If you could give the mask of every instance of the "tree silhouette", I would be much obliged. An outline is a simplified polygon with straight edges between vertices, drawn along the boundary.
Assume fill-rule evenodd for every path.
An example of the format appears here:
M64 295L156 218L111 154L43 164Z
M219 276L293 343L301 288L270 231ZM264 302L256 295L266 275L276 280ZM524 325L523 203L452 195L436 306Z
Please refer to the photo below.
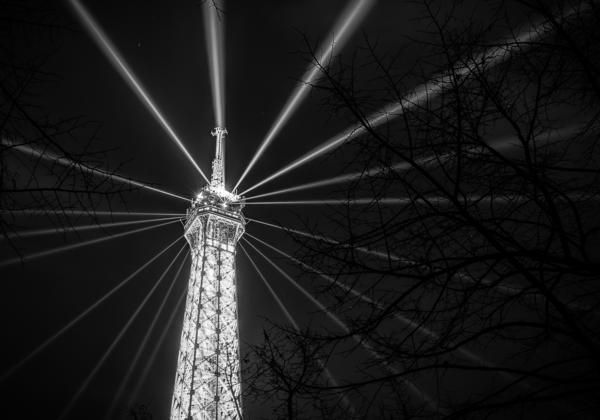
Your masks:
M111 177L118 167L108 168L107 163L111 150L103 149L97 134L101 125L81 116L63 116L43 106L43 97L46 88L59 81L58 77L47 70L48 62L61 47L63 36L74 31L69 22L59 18L60 14L51 4L35 2L4 2L0 8L1 32L0 41L0 160L0 234L12 245L15 252L19 252L13 241L20 228L17 216L25 212L44 214L50 224L62 228L71 226L73 219L68 210L86 211L92 216L97 208L109 209L114 204L123 202L122 193L137 188L125 183L118 183Z
M597 413L600 389L598 315L600 301L597 205L600 201L598 140L600 91L597 79L599 59L597 28L600 12L595 2L557 3L550 8L545 2L485 2L490 17L465 12L463 3L423 2L422 27L427 28L426 41L415 40L425 57L408 72L400 54L381 50L365 35L364 48L350 58L322 64L323 78L314 86L327 94L326 104L334 115L359 125L343 147L352 157L347 166L358 171L338 191L348 203L328 208L329 231L339 232L335 241L324 241L318 225L304 223L313 238L289 232L298 245L297 256L319 299L350 326L348 332L309 330L292 339L284 335L277 346L297 355L302 346L312 346L332 356L349 360L338 387L312 377L299 379L299 368L287 373L263 355L276 346L269 340L256 350L257 358L282 383L293 380L296 388L344 394L358 393L356 418L525 418L577 416L590 419ZM395 103L394 111L376 121L381 104ZM498 42L489 42L500 33L511 34ZM288 397L296 399L296 392L287 388Z

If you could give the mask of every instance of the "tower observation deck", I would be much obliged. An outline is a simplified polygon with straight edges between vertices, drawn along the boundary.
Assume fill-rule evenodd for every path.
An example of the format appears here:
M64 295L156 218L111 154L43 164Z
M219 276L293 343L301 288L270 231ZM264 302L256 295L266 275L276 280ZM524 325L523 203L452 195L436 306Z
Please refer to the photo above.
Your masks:
M215 420L242 419L237 300L235 260L236 244L244 232L245 220L242 213L243 199L225 189L225 138L227 130L217 126L211 134L216 137L216 153L213 161L211 181L197 196L188 210L185 225L185 236L191 248L192 263L186 302L171 412L171 420Z

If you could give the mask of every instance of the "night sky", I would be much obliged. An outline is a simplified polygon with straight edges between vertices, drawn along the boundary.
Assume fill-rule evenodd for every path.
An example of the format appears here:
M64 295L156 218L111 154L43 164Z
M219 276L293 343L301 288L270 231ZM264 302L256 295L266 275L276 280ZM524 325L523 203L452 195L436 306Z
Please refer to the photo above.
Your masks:
M226 12L226 73L227 183L229 187L240 175L308 65L306 38L313 46L326 37L348 0L272 1L228 1ZM52 116L81 116L100 125L99 137L103 148L112 149L105 166L124 176L152 184L179 195L193 197L205 183L98 48L64 2L56 5L58 18L73 28L43 42L53 51L44 69L58 77L39 88L38 104ZM209 131L215 126L208 72L201 1L87 1L82 2L106 32L203 170L209 175L215 145ZM0 317L2 321L1 371L6 370L181 234L181 223L175 224L1 269ZM180 242L66 334L1 383L2 412L18 412L6 418L53 418L60 412L184 242ZM311 93L242 184L242 191L347 127L348 117L331 114L319 92ZM126 335L82 395L69 418L101 419L182 259L179 259ZM402 51L402 61L408 70L420 54L407 37L425 36L418 19L423 9L409 1L379 1L374 6L343 50L347 56L363 44L363 35L378 41L381 50ZM238 252L239 316L242 354L247 343L257 343L269 319L278 322L284 318L242 252ZM181 307L136 401L148 405L156 419L167 418L171 400L183 309ZM329 235L327 218L320 217L327 207L246 206L246 216L298 228L304 220ZM262 193L350 171L344 150L315 161L253 192ZM186 202L142 190L126 194L124 203L115 203L115 210L186 213ZM257 256L258 263L299 323L309 322L315 309ZM128 388L133 387L176 302L185 287L190 268L188 258ZM23 254L101 236L102 232L92 231L79 234L54 235L15 242ZM250 223L246 230L293 254L296 246L283 232ZM283 199L313 199L341 197L338 186L279 196ZM24 229L44 226L44 218L31 216L18 219ZM251 405L244 408L249 416L261 411ZM136 217L115 217L113 221L132 220ZM82 218L72 223L85 224L90 220ZM284 264L292 274L298 267ZM3 255L12 256L9 249L2 248ZM122 401L118 413L126 414Z

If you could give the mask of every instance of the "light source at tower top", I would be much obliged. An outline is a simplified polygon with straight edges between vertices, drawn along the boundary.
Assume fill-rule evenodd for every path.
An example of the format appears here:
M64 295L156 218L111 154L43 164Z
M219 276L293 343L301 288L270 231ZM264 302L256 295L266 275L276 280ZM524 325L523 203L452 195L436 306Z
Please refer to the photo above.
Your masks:
M210 133L216 138L215 158L213 159L211 180L210 184L198 195L197 199L210 195L217 196L222 200L229 202L236 202L240 200L239 196L226 190L225 185L225 138L228 133L226 128L217 125Z
M228 133L224 127L217 126L211 132L212 136L216 137L216 148L215 157L212 166L211 187L218 188L224 189L225 169L225 137Z

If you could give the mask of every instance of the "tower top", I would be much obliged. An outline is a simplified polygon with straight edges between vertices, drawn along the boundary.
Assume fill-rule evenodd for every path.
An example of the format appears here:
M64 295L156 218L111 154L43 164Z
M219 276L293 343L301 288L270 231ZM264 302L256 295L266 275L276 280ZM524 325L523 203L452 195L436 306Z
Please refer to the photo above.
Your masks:
M225 128L217 126L211 133L216 139L216 146L215 157L212 164L212 173L210 183L201 190L192 202L191 207L187 210L185 226L186 236L190 242L192 238L188 233L193 231L197 225L197 220L207 217L221 220L240 227L242 234L245 221L242 212L245 203L243 198L234 193L227 191L225 187L225 138L227 131Z
M224 127L216 126L211 133L216 139L216 148L215 157L212 165L211 188L217 190L225 190L225 137L228 133Z
M210 133L216 138L216 143L215 156L212 163L212 171L210 183L204 187L202 191L196 198L196 200L204 201L207 197L212 196L216 201L230 203L239 201L240 197L234 193L227 191L225 185L225 138L228 133L225 127L216 126Z
M211 131L211 135L216 136L225 135L229 134L228 133L227 129L223 127L217 126Z

